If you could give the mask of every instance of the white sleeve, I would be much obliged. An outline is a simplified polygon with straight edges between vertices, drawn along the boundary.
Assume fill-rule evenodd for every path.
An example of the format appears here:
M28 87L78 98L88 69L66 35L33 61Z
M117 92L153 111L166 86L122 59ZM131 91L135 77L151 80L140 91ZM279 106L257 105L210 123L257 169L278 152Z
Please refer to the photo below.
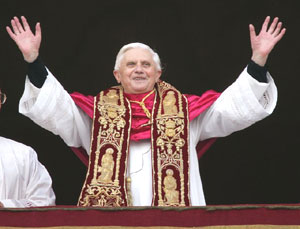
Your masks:
M225 90L209 109L208 109L191 122L194 135L194 139L203 140L214 137L221 137L229 135L234 132L245 128L266 117L272 113L276 105L277 99L277 89L273 80L268 72L267 75L268 83L260 83L248 74L246 68L244 70L235 82Z
M26 150L20 149L15 153L18 153L18 157L15 158L18 165L18 172L18 178L14 181L15 191L10 195L11 197L15 196L16 198L0 200L3 203L4 207L13 208L22 208L36 206L50 206L55 205L55 195L52 188L52 181L50 175L46 169L38 160L36 152L30 147L26 147ZM23 198L17 198L16 195L21 197ZM7 189L10 190L10 188Z
M47 78L41 89L35 87L26 76L25 89L19 103L19 112L33 120L36 123L42 127L61 137L68 146L77 147L82 146L89 153L92 120L81 109L77 107L70 95L64 89L62 86L55 78L47 68L48 73Z

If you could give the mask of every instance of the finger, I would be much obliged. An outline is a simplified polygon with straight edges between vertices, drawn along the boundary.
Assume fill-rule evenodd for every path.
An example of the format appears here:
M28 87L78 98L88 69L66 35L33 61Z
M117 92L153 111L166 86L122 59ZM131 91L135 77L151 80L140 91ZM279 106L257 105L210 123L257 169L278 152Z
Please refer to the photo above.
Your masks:
M279 34L282 26L282 22L279 22L277 25L277 26L273 34L275 37Z
M12 31L9 26L6 26L6 30L11 38L14 40L15 40L16 36Z
M36 33L37 34L35 34L37 38L41 39L41 27L39 21L36 25L35 29Z
M255 29L253 25L251 23L249 26L250 39L251 41L255 39L256 35Z
M30 30L30 27L28 23L26 18L23 16L21 16L22 23L24 27L25 32L26 30Z
M270 16L267 16L262 26L261 31L267 31L268 25L270 20Z
M21 24L18 18L16 16L15 19L16 25L20 33L23 32L24 32L23 26Z
M274 18L274 19L268 31L268 32L272 34L274 31L278 22L278 17Z
M284 35L286 32L286 28L283 28L279 34L276 38L275 41L276 43L281 40Z
M12 28L15 35L19 34L20 32L17 27L16 24L15 20L13 18L11 21Z

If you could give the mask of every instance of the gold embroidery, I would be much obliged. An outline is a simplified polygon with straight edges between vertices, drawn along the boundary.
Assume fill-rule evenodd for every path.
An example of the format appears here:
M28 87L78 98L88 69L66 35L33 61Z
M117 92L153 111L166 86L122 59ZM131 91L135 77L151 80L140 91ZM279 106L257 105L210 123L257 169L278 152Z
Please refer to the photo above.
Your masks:
M164 114L169 115L174 115L178 113L178 111L176 105L176 99L174 94L176 94L172 91L168 91L166 96L165 97L163 101L163 104Z
M79 205L84 206L110 206L114 207L127 205L128 206L132 205L131 188L131 182L130 177L126 179L127 167L127 162L131 121L131 113L129 101L123 97L123 90L119 87L114 87L106 91L101 92L95 101L94 121L92 143L93 148L90 156L89 171L79 201ZM159 82L157 94L155 97L154 106L149 122L152 124L152 153L153 173L156 177L153 180L153 203L163 206L182 206L189 205L189 185L188 176L189 170L188 161L189 157L188 146L188 128L189 122L187 117L184 112L188 114L186 98L170 85L164 82Z
M108 148L103 156L101 160L101 165L98 169L98 170L101 174L98 179L100 182L107 183L112 183L112 179L114 166L114 162L112 154L113 154L113 150L112 148Z
M86 195L83 199L82 206L97 206L101 207L105 206L116 207L122 206L124 204L124 200L122 200L121 196L120 187L112 186L114 185L99 186L91 185L87 185Z
M126 178L127 195L128 202L128 206L132 206L133 204L132 198L131 185L131 178L129 177Z
M104 96L103 96L102 100L103 98L104 103L114 104L117 105L118 103L119 96L117 95L117 91L115 90L109 90L109 92Z
M165 178L164 179L164 187L163 189L165 193L165 197L164 202L169 205L178 205L179 203L179 192L175 189L177 189L177 185L176 180L173 176L174 173L172 169L167 169Z
M154 89L146 95L142 100L143 101L138 101L130 100L128 101L133 102L139 104L142 108L148 118L151 119L151 115L144 102L149 96L155 92L155 89Z
M174 136L176 132L175 131L175 122L172 120L168 120L166 123L166 128L165 133L168 137L172 137Z
M120 164L122 153L122 149L124 138L124 131L130 131L124 128L126 124L125 117L125 108L122 88L118 90L121 92L117 95L117 90L113 88L108 91L105 96L103 91L100 94L99 102L97 104L97 109L99 112L99 116L98 120L100 125L97 139L93 172L93 176L90 184L87 184L83 197L79 203L83 206L112 206L110 207L123 206L125 203L125 198L122 193L122 188L119 183L119 175L123 176L120 172ZM114 152L116 152L117 156L114 156ZM99 160L101 160L101 164L100 166ZM126 172L126 165L125 170Z
M158 177L158 202L159 206L185 206L185 185L184 172L183 149L187 143L183 137L185 133L184 127L189 124L184 122L184 118L181 94L176 90L163 83L160 88L159 93L161 97L162 101L158 110L156 122L158 138L156 140L156 145L158 146L157 153L157 165L158 169L157 173ZM175 178L175 172L178 178L177 182ZM180 184L177 191L177 183Z

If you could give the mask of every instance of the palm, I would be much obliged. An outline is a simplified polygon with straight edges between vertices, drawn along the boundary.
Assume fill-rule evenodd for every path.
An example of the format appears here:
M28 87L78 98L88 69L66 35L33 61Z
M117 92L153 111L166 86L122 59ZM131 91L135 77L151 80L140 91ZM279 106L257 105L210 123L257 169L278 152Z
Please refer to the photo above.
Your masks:
M7 31L10 36L16 43L23 55L25 60L28 62L33 62L36 58L38 56L41 40L41 32L39 22L36 26L36 34L33 34L27 22L25 17L22 17L22 19L23 27L16 16L11 22L12 28L12 30L11 31L10 27L6 27Z
M39 49L40 41L40 39L34 36L31 31L26 31L23 33L18 35L17 39L15 40L18 46L22 53L29 53L31 49L37 50Z
M253 38L252 43L251 41L252 49L258 51L264 55L268 55L271 51L275 45L276 43L274 38L273 35L270 34L266 32L261 32L257 37Z
M251 46L253 54L252 59L257 63L263 66L265 63L269 54L277 43L283 36L286 30L287 29L281 29L282 23L278 22L278 18L275 18L269 28L268 27L269 22L271 17L267 17L264 22L261 30L259 34L257 36L253 25L250 25L249 30L250 28L250 36Z

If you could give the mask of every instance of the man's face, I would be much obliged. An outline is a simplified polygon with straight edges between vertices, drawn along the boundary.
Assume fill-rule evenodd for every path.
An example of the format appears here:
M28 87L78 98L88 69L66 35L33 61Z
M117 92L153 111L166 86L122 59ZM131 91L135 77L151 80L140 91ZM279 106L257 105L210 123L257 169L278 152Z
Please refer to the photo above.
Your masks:
M133 48L124 53L123 59L121 61L119 70L116 70L113 72L116 79L123 87L125 93L134 94L140 94L148 92L153 89L155 84L161 75L161 71L158 70L154 61L152 55L148 50L140 48Z

